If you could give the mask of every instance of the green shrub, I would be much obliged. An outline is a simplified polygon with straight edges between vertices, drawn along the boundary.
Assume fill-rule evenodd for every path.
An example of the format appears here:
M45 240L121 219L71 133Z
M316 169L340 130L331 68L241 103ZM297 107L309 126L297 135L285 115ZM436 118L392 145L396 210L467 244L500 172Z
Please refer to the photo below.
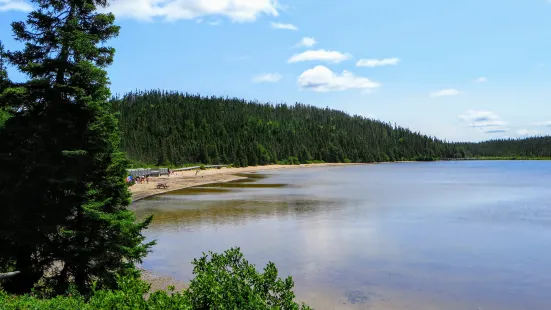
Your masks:
M290 165L300 165L300 161L299 161L298 157L293 156L289 156L287 160Z
M19 296L9 295L0 290L0 309L5 310L34 309L62 310L69 309L90 310L94 309L163 310L196 310L210 309L279 310L287 309L298 310L306 310L311 309L305 304L300 305L294 301L295 296L293 290L294 284L291 276L284 279L279 278L276 266L271 262L260 272L244 258L239 248L232 248L221 254L217 254L210 252L193 261L194 268L193 272L195 276L187 290L180 292L174 292L172 287L168 291L159 291L152 293L147 300L144 296L150 289L150 285L140 280L126 277L118 277L118 290L98 290L92 289L92 293L88 301L71 290L67 296L60 296L50 299L41 299L31 295Z
M193 261L195 278L191 280L189 288L184 294L188 297L193 309L310 309L305 305L300 306L292 300L295 298L293 291L294 284L292 278L288 277L284 280L279 278L276 266L271 262L264 268L263 273L259 273L243 256L239 248L233 248L221 254L209 252L209 255L205 254L200 258Z

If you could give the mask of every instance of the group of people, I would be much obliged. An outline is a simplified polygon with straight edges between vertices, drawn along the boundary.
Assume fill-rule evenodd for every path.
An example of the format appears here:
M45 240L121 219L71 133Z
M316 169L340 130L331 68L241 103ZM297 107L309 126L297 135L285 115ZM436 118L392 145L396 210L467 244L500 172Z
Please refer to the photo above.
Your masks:
M126 179L127 184L128 183L132 183L133 179L137 184L142 184L145 182L147 185L149 182L149 175L145 176L140 176L133 178L132 176L128 176Z
M148 185L149 181L149 175L145 176L139 177L136 178L136 183L141 184L143 184L145 181Z
M147 185L149 182L149 175L144 176L140 176L134 177L132 175L128 175L130 176L127 176L126 181L128 183L132 183L133 181L137 184L144 184L144 181ZM169 178L174 172L169 169L168 169L167 173Z

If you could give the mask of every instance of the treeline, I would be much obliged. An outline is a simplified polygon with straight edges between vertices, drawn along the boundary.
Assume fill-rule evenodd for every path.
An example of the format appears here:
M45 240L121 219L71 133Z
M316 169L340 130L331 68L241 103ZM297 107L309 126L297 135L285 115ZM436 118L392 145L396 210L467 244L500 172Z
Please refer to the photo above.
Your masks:
M492 140L476 143L456 143L455 145L460 148L466 150L468 156L480 157L525 158L551 158L551 136L544 136L542 137L533 137L521 139L500 139Z
M279 162L294 163L305 163L313 161L338 162L373 162L407 160L431 160L439 158L463 158L466 154L462 147L383 122L358 116L352 116L340 111L300 104L264 104L237 99L214 97L205 97L184 93L152 90L154 91L133 92L111 100L119 118L119 125L122 135L121 149L132 159L145 164L168 164L201 163L210 164L229 163L241 166L270 164Z

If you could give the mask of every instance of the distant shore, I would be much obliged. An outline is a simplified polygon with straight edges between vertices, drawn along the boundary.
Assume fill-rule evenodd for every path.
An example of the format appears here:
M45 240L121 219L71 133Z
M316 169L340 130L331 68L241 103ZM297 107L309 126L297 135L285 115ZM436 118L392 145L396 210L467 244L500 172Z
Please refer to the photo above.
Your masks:
M364 164L346 163L323 163L321 164L282 165L252 166L241 168L228 168L199 170L199 173L195 170L174 172L171 176L149 177L149 183L135 184L129 188L132 194L132 203L145 198L161 194L168 192L185 188L213 183L228 182L245 178L238 174L279 169L325 167L340 166L362 165ZM156 184L161 182L167 184L169 188L163 189L157 189Z

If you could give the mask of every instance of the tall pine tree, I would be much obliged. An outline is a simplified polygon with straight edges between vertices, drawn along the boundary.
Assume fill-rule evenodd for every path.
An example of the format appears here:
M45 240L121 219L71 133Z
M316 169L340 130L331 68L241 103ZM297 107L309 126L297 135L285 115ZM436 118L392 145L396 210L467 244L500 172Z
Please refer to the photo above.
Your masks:
M0 101L2 96L2 92L11 86L11 83L8 78L6 64L6 58L5 49L1 40L0 42ZM9 117L8 111L3 108L1 102L0 103L0 129L2 129L4 124Z
M117 120L110 112L108 80L105 68L113 62L114 49L103 44L118 35L119 27L114 25L114 15L97 13L97 8L107 6L107 0L33 0L37 9L29 14L26 22L14 22L12 26L15 38L26 45L23 50L7 53L9 62L29 77L26 82L13 85L3 93L1 103L14 113L0 132L0 165L4 170L0 177L0 199L3 215L0 219L0 269L17 270L22 273L2 284L7 291L14 293L27 293L37 284L52 294L62 294L72 282L81 293L88 294L92 281L97 280L99 287L116 287L116 274L139 276L134 264L146 255L152 243L145 244L141 231L149 225L150 219L137 224L133 213L127 209L130 202L130 195L125 180L128 162L118 148L119 140Z

